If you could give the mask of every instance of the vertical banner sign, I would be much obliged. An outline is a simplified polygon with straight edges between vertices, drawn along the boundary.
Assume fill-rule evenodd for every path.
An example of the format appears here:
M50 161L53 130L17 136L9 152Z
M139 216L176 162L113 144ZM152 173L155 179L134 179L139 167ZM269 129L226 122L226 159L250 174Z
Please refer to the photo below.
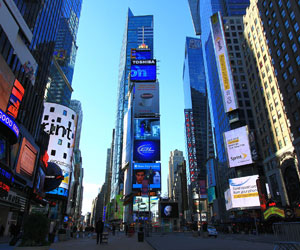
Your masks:
M235 94L234 85L233 79L229 62L227 47L226 47L224 34L222 21L220 11L211 16L211 29L213 37L213 41L217 64L220 81L225 111L226 113L238 108L237 102Z
M212 158L208 160L206 164L207 168L207 178L208 184L207 182L208 187L211 187L216 186L215 173L214 166L215 162L216 161Z
M243 127L238 128L224 133L224 137L226 148L229 166L230 167L236 167L253 163L252 157L251 156L251 152L249 144L248 132L248 128L247 126L243 126Z

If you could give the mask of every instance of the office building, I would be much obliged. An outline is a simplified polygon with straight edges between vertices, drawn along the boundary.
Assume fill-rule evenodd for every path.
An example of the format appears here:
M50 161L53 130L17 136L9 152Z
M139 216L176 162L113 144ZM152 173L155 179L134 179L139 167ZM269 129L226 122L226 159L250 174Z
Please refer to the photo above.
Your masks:
M168 188L168 195L169 199L174 200L175 196L174 191L175 176L178 171L178 165L182 164L184 160L183 153L183 152L176 149L176 150L170 152L169 163Z
M132 11L128 9L126 24L121 51L119 72L118 85L118 94L115 131L112 169L111 192L111 199L114 199L123 189L123 172L121 171L122 159L123 137L123 123L125 114L128 108L128 99L129 81L128 76L130 75L131 61L131 50L138 48L142 44L146 44L150 50L151 56L150 58L153 58L153 15L137 16L133 15Z

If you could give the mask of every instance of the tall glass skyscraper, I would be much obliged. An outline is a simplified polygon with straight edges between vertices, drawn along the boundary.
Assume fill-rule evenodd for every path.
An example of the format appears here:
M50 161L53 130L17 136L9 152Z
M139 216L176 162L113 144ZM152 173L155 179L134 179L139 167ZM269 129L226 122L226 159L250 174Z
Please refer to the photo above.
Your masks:
M111 199L115 198L120 192L123 188L123 183L122 185L119 178L122 178L120 170L121 166L122 153L123 139L123 119L128 107L128 99L127 95L128 91L128 77L130 72L131 58L131 49L135 49L139 47L144 42L149 48L151 52L151 58L153 58L153 15L138 16L134 16L131 10L128 8L128 12L123 40L120 58L119 70L118 87L118 99L116 117L115 136L113 156L112 170L111 193Z
M55 43L54 53L50 70L49 82L47 88L46 101L49 102L58 103L67 106L69 106L73 89L71 88L76 56L77 51L76 38L78 29L80 14L81 12L82 0L73 0L71 1L63 1L62 13L59 21L59 25Z

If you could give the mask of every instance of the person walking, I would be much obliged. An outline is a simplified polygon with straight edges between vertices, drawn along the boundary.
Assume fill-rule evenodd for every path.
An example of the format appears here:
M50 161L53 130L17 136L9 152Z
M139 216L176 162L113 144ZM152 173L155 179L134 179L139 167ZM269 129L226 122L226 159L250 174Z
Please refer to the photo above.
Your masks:
M100 239L100 244L102 243L102 239L104 224L102 221L102 218L99 218L96 224L97 241L97 244L99 244L99 237Z

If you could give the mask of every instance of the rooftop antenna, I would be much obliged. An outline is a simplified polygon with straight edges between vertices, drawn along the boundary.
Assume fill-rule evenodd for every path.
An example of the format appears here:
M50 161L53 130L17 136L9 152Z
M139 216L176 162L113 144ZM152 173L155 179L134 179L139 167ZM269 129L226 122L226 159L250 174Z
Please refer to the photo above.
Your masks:
M144 26L142 26L142 44L137 48L146 49L149 47L144 43Z

